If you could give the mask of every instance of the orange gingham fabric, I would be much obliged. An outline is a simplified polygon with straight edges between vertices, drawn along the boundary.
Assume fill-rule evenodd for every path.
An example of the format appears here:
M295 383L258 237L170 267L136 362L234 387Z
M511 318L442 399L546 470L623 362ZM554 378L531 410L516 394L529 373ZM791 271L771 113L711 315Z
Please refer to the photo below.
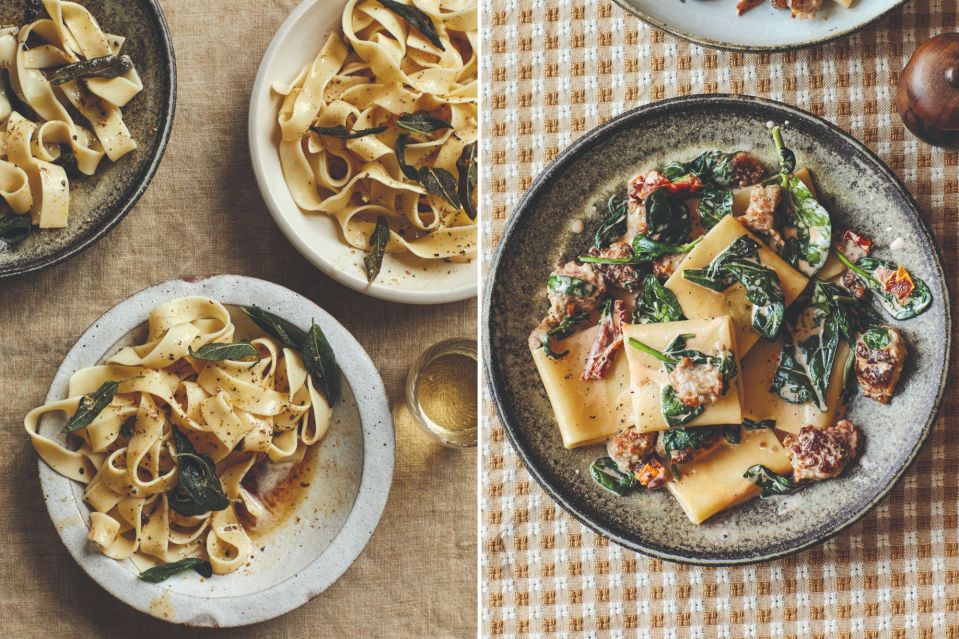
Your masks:
M484 637L583 637L703 639L765 638L812 639L959 639L959 544L957 538L958 397L948 392L941 418L914 467L888 497L863 520L819 548L780 561L729 569L687 567L647 558L609 543L566 515L529 476L511 448L486 393L482 451L481 519L481 632ZM483 205L486 216L485 254L488 258L520 197L546 165L576 138L612 117L635 106L670 97L703 92L730 92L765 96L799 106L827 118L869 145L906 181L934 230L951 283L956 283L959 154L928 147L905 132L892 104L899 72L919 43L938 33L959 29L956 0L914 0L856 35L821 47L792 53L761 55L720 52L697 47L649 27L611 3L585 0L485 0Z

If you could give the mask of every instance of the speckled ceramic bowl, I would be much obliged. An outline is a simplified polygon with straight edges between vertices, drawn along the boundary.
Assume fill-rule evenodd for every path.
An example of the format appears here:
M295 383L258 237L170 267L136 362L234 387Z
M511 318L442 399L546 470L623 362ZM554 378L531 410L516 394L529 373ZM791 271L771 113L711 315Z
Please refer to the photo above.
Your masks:
M755 52L767 52L782 51L819 45L850 34L872 23L908 0L856 0L851 8L845 8L829 0L825 0L815 19L791 19L789 11L776 9L768 1L741 16L736 15L735 0L614 0L623 8L653 26L700 45L720 49Z
M535 478L564 508L588 526L625 547L668 560L702 564L737 564L774 558L817 544L856 521L883 497L907 469L933 426L946 381L951 338L950 303L942 267L934 241L910 194L892 172L864 146L821 119L794 108L759 98L724 96L695 96L657 103L631 111L590 132L559 156L534 183L511 217L492 264L485 297L485 362L495 403L510 440ZM858 396L850 405L849 417L866 431L866 446L860 461L840 479L810 486L795 496L754 501L716 516L701 526L692 525L671 495L640 493L617 499L589 479L589 463L605 453L603 447L564 450L551 408L526 345L527 336L547 309L544 284L553 264L583 253L590 243L589 232L577 235L568 230L572 221L582 219L590 232L605 211L605 201L633 175L674 159L685 160L711 148L753 151L772 168L777 162L766 122L787 122L784 135L802 165L811 169L824 202L840 225L848 224L876 239L878 255L899 259L929 284L936 300L928 312L900 326L913 348L898 393L889 407ZM892 252L888 244L896 237L903 237L904 248Z
M237 323L238 334L243 335L245 320L238 306L255 304L286 319L305 330L313 319L321 326L338 359L345 382L327 437L316 448L309 485L298 503L275 530L255 539L254 556L242 569L228 575L204 579L190 572L155 585L138 580L138 571L131 561L118 562L103 555L87 541L89 511L83 500L83 486L54 472L42 459L38 462L41 487L55 528L77 563L108 592L134 608L167 621L196 626L238 626L265 621L301 606L333 584L363 551L383 513L391 485L394 460L394 431L387 395L377 370L359 343L332 317L309 300L279 285L248 277L223 275L195 280L174 280L139 292L108 311L82 335L57 372L46 400L50 402L65 398L70 376L77 370L97 364L137 338L141 339L149 312L159 304L184 296L206 296L226 304ZM45 419L41 424L43 434L57 438L60 424Z
M30 273L65 260L92 245L120 222L144 194L161 161L173 125L176 93L176 68L172 40L164 15L156 0L82 0L82 4L91 11L105 31L126 36L123 52L131 56L144 83L144 91L123 108L124 119L139 147L116 163L105 158L94 176L71 180L70 187L71 196L69 225L66 229L35 230L28 239L12 250L0 251L0 278ZM23 23L27 4L26 0L4 0L0 5L0 25Z

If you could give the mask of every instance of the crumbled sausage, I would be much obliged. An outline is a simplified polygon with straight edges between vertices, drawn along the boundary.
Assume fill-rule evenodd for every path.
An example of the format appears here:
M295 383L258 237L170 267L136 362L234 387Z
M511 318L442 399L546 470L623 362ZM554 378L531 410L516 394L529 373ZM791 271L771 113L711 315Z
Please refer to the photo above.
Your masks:
M862 437L860 429L849 420L842 420L832 427L820 429L810 425L803 426L799 434L786 436L783 443L793 468L793 477L796 482L808 480L818 481L838 476L857 455Z
M554 270L551 275L562 275L581 280L592 286L592 292L584 296L571 295L554 291L548 288L548 297L550 304L550 314L561 319L574 312L581 311L591 311L596 308L600 300L606 294L606 286L603 276L590 265L571 261Z
M592 264L595 270L600 272L608 284L630 291L636 290L641 282L635 266L627 264ZM616 242L604 249L592 247L588 254L593 257L616 258L633 258L633 249L627 242Z
M677 398L686 406L695 407L701 406L718 401L723 394L724 382L722 371L716 366L711 363L697 363L688 357L682 356L675 367L669 374L669 381L676 393Z
M842 274L839 281L840 285L849 292L852 296L858 300L862 300L866 297L868 290L860 278L850 270L846 269Z
M821 8L822 0L788 0L788 5L791 10L792 18L807 19L814 18L818 10Z
M652 265L653 274L660 280L668 279L675 271L688 253L678 253L663 256L653 260Z
M777 218L776 212L781 201L782 193L780 185L771 185L766 187L758 186L754 187L750 196L750 202L745 213L737 218L744 226L755 233L767 237L775 248L783 245L783 240L776 227Z
M656 441L656 433L640 433L636 428L631 426L620 431L607 441L607 453L616 463L620 471L627 473L635 473L641 468L654 449Z
M879 349L873 349L864 342L862 333L858 336L855 348L854 370L864 395L883 404L889 403L900 377L908 352L907 345L898 330L888 325L881 325L890 338L888 344Z
M746 187L759 183L766 174L766 170L762 163L756 158L750 154L745 152L739 152L731 159L732 173L732 183L741 187Z

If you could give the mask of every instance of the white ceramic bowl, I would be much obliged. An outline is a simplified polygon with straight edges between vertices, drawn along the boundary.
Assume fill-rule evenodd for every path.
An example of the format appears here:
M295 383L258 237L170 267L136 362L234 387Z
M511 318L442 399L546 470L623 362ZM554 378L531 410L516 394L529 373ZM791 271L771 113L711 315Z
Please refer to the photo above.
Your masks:
M622 6L656 27L705 46L748 51L775 51L811 46L851 33L865 26L907 0L856 0L853 6L847 9L830 0L825 0L815 19L801 20L791 18L788 10L776 10L768 1L740 16L736 15L735 0L615 0Z
M69 378L76 370L98 364L135 338L154 306L183 296L204 295L228 305L258 305L306 329L313 319L320 325L334 349L344 377L343 396L334 408L334 422L317 452L317 463L309 490L285 523L263 538L258 538L252 562L234 573L205 580L189 572L156 585L143 582L131 561L118 562L103 555L87 542L89 510L82 500L83 486L56 473L41 460L39 470L42 491L53 522L66 547L83 569L108 592L136 609L167 621L197 626L238 626L265 621L299 607L325 590L341 576L366 546L386 506L394 463L394 431L387 397L379 374L360 344L332 317L311 301L281 286L249 277L222 275L203 279L170 281L139 292L108 311L83 334L58 368L46 401L65 399ZM44 435L58 436L59 429L52 421L40 424Z
M478 281L478 263L476 258L467 263L423 260L409 256L387 255L378 279L369 288L362 261L365 253L346 245L336 220L324 214L305 214L295 203L284 180L278 151L279 135L277 116L280 99L270 91L274 81L289 81L317 55L331 31L340 31L344 0L306 0L296 8L278 30L262 60L253 89L249 115L249 135L252 163L261 194L281 231L303 256L331 278L355 290L388 301L416 304L435 304L459 301L476 297Z

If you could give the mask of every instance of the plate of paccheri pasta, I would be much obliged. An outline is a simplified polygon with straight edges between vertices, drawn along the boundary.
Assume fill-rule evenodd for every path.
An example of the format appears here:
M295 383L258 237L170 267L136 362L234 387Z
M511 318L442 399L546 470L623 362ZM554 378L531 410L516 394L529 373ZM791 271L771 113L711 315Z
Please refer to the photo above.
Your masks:
M779 51L818 45L852 33L868 25L895 8L904 4L906 0L689 0L685 2L677 0L615 0L619 5L653 26L704 46L743 51Z
M671 560L705 564L745 563L781 556L823 541L866 514L907 470L935 422L947 374L951 342L950 303L937 248L909 192L870 150L818 117L772 101L737 96L691 96L638 108L585 135L544 171L514 213L493 262L485 307L487 364L492 392L507 433L531 473L564 508L600 533L632 549Z
M161 9L151 0L128 2L92 0L77 3L60 0L23 0L3 3L0 7L0 277L31 272L60 261L91 245L121 220L144 192L158 166L171 130L175 99L175 66L171 40Z
M326 274L356 290L390 301L426 304L463 300L476 295L477 212L476 207L478 115L477 92L477 10L475 0L354 0L331 2L306 0L282 24L262 62L252 95L249 126L251 153L259 187L279 227L299 251Z
M25 428L38 455L41 485L53 523L72 556L104 589L131 606L165 620L199 626L236 626L264 621L302 605L337 580L366 546L385 507L392 477L394 442L391 416L382 382L372 362L352 336L318 306L288 289L252 278L223 275L203 279L171 281L142 291L111 309L80 337L57 372L45 403L25 416Z

